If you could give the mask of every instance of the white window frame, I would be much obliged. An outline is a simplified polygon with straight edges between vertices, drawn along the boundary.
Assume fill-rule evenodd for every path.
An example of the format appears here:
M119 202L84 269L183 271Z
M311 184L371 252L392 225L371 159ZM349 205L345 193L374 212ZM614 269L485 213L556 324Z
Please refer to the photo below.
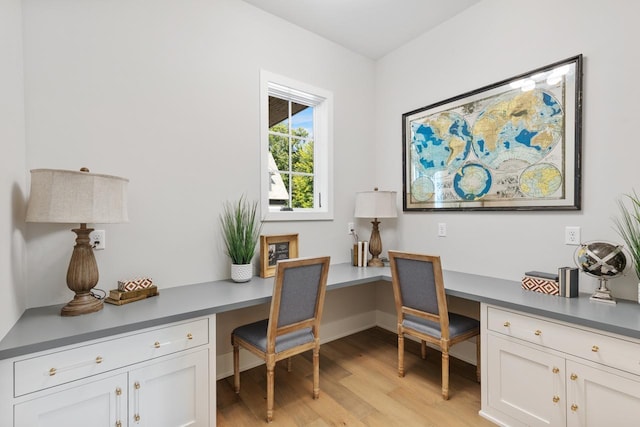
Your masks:
M261 151L261 208L263 221L333 220L333 96L332 92L264 70L260 70L260 129ZM269 95L289 100L314 107L314 206L320 202L320 206L315 208L300 209L296 208L292 211L280 211L269 206L269 132Z

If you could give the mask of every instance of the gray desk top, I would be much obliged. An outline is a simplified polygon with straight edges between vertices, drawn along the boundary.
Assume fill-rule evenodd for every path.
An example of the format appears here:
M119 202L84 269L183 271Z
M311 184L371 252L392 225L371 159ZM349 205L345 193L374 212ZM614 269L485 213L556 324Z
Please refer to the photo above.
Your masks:
M269 302L271 297L273 280L255 277L249 282L241 284L226 280L162 289L159 296L122 306L106 305L102 311L77 317L63 317L59 315L62 304L28 309L0 343L0 360L35 352L128 332L205 315L224 312ZM520 282L456 272L444 271L447 294L475 301L484 302L623 335L640 339L640 305L629 301L620 301L615 305L590 302L587 294L576 298L563 298L522 290ZM346 263L331 265L327 286L328 290L380 281L390 281L390 268L356 268Z

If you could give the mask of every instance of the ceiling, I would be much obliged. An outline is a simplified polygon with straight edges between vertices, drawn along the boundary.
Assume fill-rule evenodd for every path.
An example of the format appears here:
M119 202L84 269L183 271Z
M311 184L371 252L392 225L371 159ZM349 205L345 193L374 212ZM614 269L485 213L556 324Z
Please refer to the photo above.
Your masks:
M252 5L372 59L378 59L402 45L435 27L475 4L481 0L242 0Z

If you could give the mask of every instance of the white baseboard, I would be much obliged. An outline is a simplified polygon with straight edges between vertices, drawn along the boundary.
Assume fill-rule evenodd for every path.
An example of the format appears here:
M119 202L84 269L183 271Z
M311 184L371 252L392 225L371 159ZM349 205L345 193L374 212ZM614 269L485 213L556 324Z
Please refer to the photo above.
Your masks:
M322 324L321 329L321 342L325 343L377 326L390 331L396 334L396 315L378 310L358 314L347 318L344 318ZM474 341L466 341L453 346L450 351L451 356L455 357L468 363L476 365L476 346ZM228 352L223 354L218 354L216 362L216 378L221 379L233 375L233 352ZM256 367L264 363L261 359L246 351L240 352L240 370L242 371Z

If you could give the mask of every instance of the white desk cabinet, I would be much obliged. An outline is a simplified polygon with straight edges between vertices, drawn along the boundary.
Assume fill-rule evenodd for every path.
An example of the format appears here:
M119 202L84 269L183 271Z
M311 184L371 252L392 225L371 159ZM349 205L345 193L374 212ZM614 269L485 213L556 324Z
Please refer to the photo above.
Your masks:
M487 350L484 366L488 373L487 402L491 412L495 410L509 417L507 425L525 425L533 427L544 426L565 426L564 378L559 367L564 367L564 358L490 334L487 338ZM513 420L519 420L517 424Z
M29 427L40 426L44 427L63 426L81 427L90 425L100 427L126 426L127 410L127 375L123 373L59 391L14 405L15 415L15 427Z
M630 377L622 372L614 370L603 370L568 360L566 366L566 371L569 377L567 384L567 403L569 407L566 424L570 427L625 426L637 426L640 421L640 378L634 376Z
M184 355L157 363L149 364L129 372L129 379L130 389L129 396L129 425L142 427L173 426L195 427L208 425L209 412L208 391L208 353L206 349L197 352ZM215 406L210 410L215 418Z
M75 345L1 361L0 370L3 380L1 384L0 425L19 427L99 426L112 427L139 427L215 426L215 362L215 324L215 315L208 317L165 325ZM12 376L14 381L5 381L6 376ZM210 393L210 380L214 385Z
M614 335L591 329L488 305L482 303L482 415L500 425L509 426L567 426L571 427L624 426L636 426L640 412L640 341Z

